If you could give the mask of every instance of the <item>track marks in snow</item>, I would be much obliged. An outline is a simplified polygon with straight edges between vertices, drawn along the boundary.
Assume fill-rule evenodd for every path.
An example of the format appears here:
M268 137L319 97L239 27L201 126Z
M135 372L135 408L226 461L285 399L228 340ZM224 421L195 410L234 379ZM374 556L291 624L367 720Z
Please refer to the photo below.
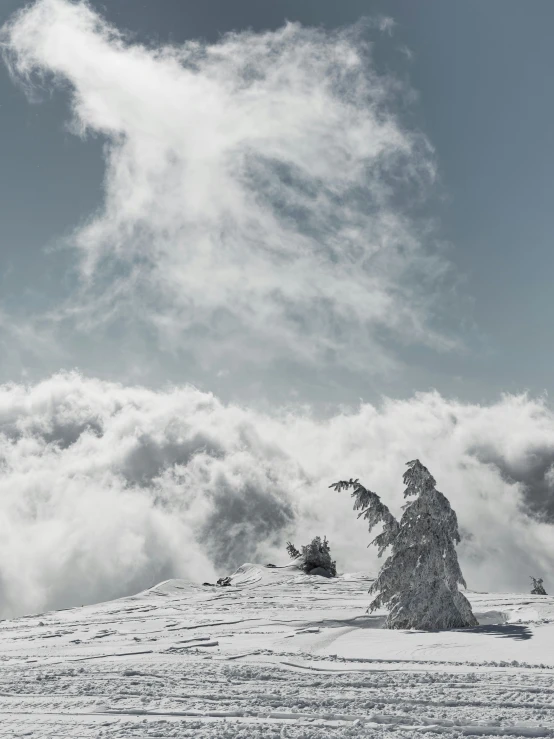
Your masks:
M364 675L291 673L278 666L263 664L236 664L207 662L199 656L176 663L156 654L149 670L136 658L125 668L114 669L110 663L96 664L88 663L82 671L71 673L51 668L34 681L19 672L20 695L4 695L1 704L3 723L19 716L71 715L80 732L66 736L111 736L92 733L99 727L89 718L96 713L119 720L116 737L136 736L137 722L145 720L150 728L163 719L176 728L176 736L188 736L190 721L198 721L207 737L222 737L221 726L234 726L238 737L241 727L283 725L292 739L297 731L326 727L334 731L326 736L348 737L350 728L362 732L350 736L394 736L398 738L424 734L554 737L553 674L542 674L531 684L516 674L473 674L466 681L451 673L373 673ZM125 719L132 722L123 732Z

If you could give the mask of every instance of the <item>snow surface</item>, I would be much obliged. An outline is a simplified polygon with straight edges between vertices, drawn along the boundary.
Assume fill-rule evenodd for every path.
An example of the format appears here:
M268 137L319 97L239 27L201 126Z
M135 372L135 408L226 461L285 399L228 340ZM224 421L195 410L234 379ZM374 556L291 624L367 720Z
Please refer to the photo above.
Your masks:
M246 564L231 577L231 587L209 587L172 579L138 595L106 603L0 622L0 737L150 738L154 737L320 739L331 737L507 736L554 737L554 597L467 592L480 627L448 632L390 631L381 629L385 614L367 614L369 577L359 572L329 579L306 575L294 567L270 568Z

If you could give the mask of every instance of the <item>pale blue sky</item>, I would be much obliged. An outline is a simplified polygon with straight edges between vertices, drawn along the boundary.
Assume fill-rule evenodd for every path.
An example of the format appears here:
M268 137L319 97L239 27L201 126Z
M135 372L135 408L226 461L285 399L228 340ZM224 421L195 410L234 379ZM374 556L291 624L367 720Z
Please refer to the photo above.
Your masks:
M85 373L126 381L135 379L151 385L191 381L226 397L245 397L264 388L268 399L286 400L291 387L300 399L351 403L361 396L369 400L381 393L400 397L435 386L442 393L470 400L493 399L502 391L551 391L554 338L553 246L554 92L552 88L554 5L548 0L428 1L274 0L269 4L255 0L112 0L106 3L92 1L91 5L117 27L130 30L140 40L178 43L195 37L215 41L226 31L276 29L287 19L332 28L386 13L397 23L392 34L376 41L375 55L378 67L408 81L419 98L405 114L405 124L422 129L434 146L441 180L430 205L441 238L450 244L449 258L461 280L456 303L444 302L444 322L466 345L462 352L439 352L416 345L397 349L404 369L393 374L367 377L341 369L322 373L281 360L269 372L253 366L245 373L227 375L203 368L183 350L158 352L148 332L119 330L66 337L63 352L27 352L4 338L0 379L40 378L63 366L79 366ZM104 168L101 139L80 140L64 128L69 116L65 92L44 93L41 103L30 103L2 66L0 70L0 294L2 308L10 320L51 307L53 299L73 289L67 253L45 251L101 205ZM16 0L0 0L0 23L25 4Z

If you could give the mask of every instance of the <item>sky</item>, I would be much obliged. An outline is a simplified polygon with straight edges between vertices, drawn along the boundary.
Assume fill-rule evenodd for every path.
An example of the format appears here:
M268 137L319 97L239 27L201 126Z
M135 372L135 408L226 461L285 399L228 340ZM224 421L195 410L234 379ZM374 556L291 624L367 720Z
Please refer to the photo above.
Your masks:
M0 432L0 607L5 615L121 595L173 575L205 579L255 557L274 556L286 539L328 532L345 567L378 567L348 506L327 490L334 477L364 477L400 506L402 463L420 455L456 508L465 535L459 557L476 587L524 588L529 574L543 575L554 562L554 416L550 405L552 214L548 196L554 157L551 128L554 98L550 88L552 3L535 0L532 13L520 2L272 1L113 0L109 3L0 0Z
M550 237L552 223L548 179L552 170L551 119L554 100L545 79L553 55L548 33L553 12L550 2L535 2L532 15L518 2L421 3L323 2L180 2L135 2L116 0L107 4L91 3L108 21L133 34L138 43L180 44L194 38L216 43L225 32L250 28L256 31L279 28L287 19L330 29L357 22L362 17L391 17L396 25L387 32L368 31L379 72L393 74L410 88L415 99L403 105L401 124L424 134L433 148L438 179L425 191L427 216L436 220L432 239L446 250L452 278L435 308L452 341L460 343L455 351L437 352L418 341L389 347L397 366L379 374L377 359L367 356L363 374L338 365L307 371L288 358L266 370L252 368L233 377L230 365L215 368L191 355L186 347L159 347L158 338L142 328L127 326L123 342L115 325L93 333L48 327L55 335L46 340L46 326L34 327L43 339L37 347L33 332L15 337L5 329L7 357L0 367L1 380L39 379L62 365L76 366L108 379L125 379L149 384L190 381L226 396L286 401L289 394L304 396L309 401L354 402L386 394L408 397L413 391L432 388L470 400L496 400L500 391L541 393L550 389L551 342ZM90 130L84 141L67 131L69 104L67 85L49 86L32 105L2 66L0 73L1 220L0 225L3 324L11 323L10 315L29 320L47 309L55 310L59 297L72 289L73 253L52 251L103 203L103 135ZM5 22L24 3L2 0L0 19Z

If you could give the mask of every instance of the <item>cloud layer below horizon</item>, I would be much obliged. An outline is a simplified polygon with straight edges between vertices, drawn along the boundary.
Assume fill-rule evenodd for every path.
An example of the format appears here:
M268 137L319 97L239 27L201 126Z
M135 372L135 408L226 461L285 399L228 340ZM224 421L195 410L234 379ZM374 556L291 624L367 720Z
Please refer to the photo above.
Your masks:
M406 461L418 456L429 467L456 510L464 537L458 554L470 588L526 590L530 574L548 579L554 560L553 511L546 495L554 484L554 416L544 401L507 395L491 406L465 405L428 392L405 401L386 400L378 407L367 404L324 421L297 413L271 417L239 406L222 404L214 396L186 386L161 392L85 378L76 373L62 373L34 386L0 385L0 616L8 616L112 598L140 590L168 577L182 577L198 581L225 574L245 561L284 561L287 537L303 544L316 534L328 535L340 570L376 570L379 564L363 523L357 520L348 496L336 494L327 487L339 478L358 477L386 500L397 514L403 501L401 477Z
M284 359L307 365L341 365L376 373L395 365L395 345L415 343L447 350L456 342L437 329L435 300L449 267L427 223L414 215L433 186L436 175L432 147L423 135L406 127L400 112L409 107L410 91L393 78L376 71L365 25L333 32L291 24L267 33L242 32L225 35L216 45L195 41L176 46L144 46L109 25L87 4L58 0L40 0L16 14L2 30L3 51L14 77L33 95L56 86L68 94L72 130L79 135L100 135L105 141L105 204L66 241L79 256L80 289L49 314L52 323L88 331L117 323L140 325L155 333L162 348L190 352L200 367L232 368Z

